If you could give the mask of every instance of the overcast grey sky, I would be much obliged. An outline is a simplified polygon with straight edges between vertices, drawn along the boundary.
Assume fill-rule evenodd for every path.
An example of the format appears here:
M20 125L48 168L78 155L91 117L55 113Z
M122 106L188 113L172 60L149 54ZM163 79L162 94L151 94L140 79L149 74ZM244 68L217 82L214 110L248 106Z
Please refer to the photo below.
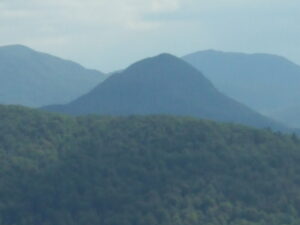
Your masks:
M21 44L65 58L74 60L90 68L96 68L106 72L123 68L137 60L164 52L172 53L179 56L199 50L214 49L228 51L273 53L285 56L300 64L300 52L298 47L300 43L300 0L294 0L158 0L0 0L0 45L15 44Z

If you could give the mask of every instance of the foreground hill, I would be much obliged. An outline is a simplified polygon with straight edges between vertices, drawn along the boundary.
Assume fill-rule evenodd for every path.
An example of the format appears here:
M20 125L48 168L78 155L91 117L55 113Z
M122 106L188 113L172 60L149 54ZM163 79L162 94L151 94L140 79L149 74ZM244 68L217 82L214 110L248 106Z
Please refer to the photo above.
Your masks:
M11 46L0 47L0 104L17 104L34 107L37 107L51 104L66 103L89 91L104 79L104 75L98 71L86 69L76 63L58 58L50 55L35 51L24 46L18 45Z
M151 225L155 224L172 225L188 224L193 225L205 224L216 225L296 225L300 224L300 140L293 136L285 136L267 131L192 119L162 116L113 118L89 117L74 118L54 115L16 107L0 107L0 193L1 199L0 212L1 224L43 225L58 224L78 225L95 224L107 225L126 224Z
M161 55L143 60L132 65L124 71L114 74L87 94L66 105L58 105L46 107L45 110L77 115L86 114L121 115L129 115L136 114L140 115L159 114L185 115L221 121L240 123L260 127L270 127L282 130L282 126L264 117L241 104L222 94L196 69L177 57L167 54Z
M279 56L267 54L249 54L222 52L209 50L197 52L182 58L191 64L201 71L215 84L217 88L225 94L239 101L244 103L257 111L275 119L283 122L292 127L300 127L300 114L294 118L289 115L297 114L293 111L296 107L300 108L299 100L300 98L300 66L295 64L284 58Z

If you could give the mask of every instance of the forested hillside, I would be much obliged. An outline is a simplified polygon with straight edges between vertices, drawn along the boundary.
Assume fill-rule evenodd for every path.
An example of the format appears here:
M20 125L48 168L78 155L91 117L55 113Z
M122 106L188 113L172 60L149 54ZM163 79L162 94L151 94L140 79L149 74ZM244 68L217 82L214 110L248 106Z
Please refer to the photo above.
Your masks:
M89 116L85 117L69 117L16 107L0 106L0 225L85 225L89 224L114 225L200 225L296 225L300 224L300 141L295 135L287 136L265 130L250 129L246 127L187 118L166 116L108 117Z

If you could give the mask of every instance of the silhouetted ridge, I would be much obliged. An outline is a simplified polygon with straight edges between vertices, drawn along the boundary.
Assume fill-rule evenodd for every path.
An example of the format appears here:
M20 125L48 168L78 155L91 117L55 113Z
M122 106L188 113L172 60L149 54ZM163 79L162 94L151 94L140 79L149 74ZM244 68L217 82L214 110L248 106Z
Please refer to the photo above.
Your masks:
M51 104L66 103L71 101L92 89L104 79L104 75L100 72L93 70L89 70L74 62L44 53L36 51L23 45L11 45L0 47L0 104L18 104L33 107L38 107Z
M216 51L201 51L184 56L183 59L205 74L221 92L239 101L244 103L255 110L268 116L272 117L289 125L295 127L300 127L300 116L296 117L289 117L293 114L293 109L300 106L297 102L300 97L299 87L300 81L300 66L281 56L275 55L258 53L252 54Z
M135 63L126 69L122 75L127 79L131 79L137 81L141 78L141 81L158 82L162 85L183 85L179 82L187 83L191 86L190 79L194 79L199 85L200 83L207 88L213 88L213 86L209 80L208 80L193 67L192 67L187 63L177 57L170 54L165 53L159 55L155 57L148 58ZM155 85L159 85L156 82Z
M1 46L1 49L4 50L8 50L12 51L10 50L17 51L34 51L34 50L26 46L19 44L15 44L13 45Z
M256 113L244 106L225 96L216 90L210 81L205 78L200 72L189 64L174 56L167 54L162 54L155 57L145 59L133 64L123 71L112 76L92 90L92 91L67 105L57 106L51 106L44 108L47 110L77 115L84 114L126 115L132 115L136 114L141 115L160 114L184 115L221 121L243 123L249 125L268 127L275 127L276 123Z

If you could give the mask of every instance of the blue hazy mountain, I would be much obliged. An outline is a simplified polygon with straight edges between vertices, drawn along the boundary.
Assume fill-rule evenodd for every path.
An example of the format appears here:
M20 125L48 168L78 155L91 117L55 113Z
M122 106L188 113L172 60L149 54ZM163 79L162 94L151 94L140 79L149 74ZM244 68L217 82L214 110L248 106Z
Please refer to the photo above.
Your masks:
M76 63L43 53L35 51L27 47L18 45L0 47L0 104L17 104L34 107L38 107L44 105L66 103L76 98L89 91L102 81L105 76L100 72L87 69Z
M300 115L295 112L295 108L300 108L299 100L300 98L300 66L282 57L268 54L248 54L224 52L209 50L194 53L183 57L183 59L204 73L215 85L220 91L229 96L270 117L272 117L294 127L300 127ZM293 117L290 116L293 113Z
M177 57L167 54L162 54L155 57L145 59L130 66L125 70L111 76L87 94L66 105L56 105L45 107L45 110L75 115L92 114L117 115L129 115L136 114L140 115L157 114L162 114L183 115L228 122L232 122L261 127L273 127L277 128L281 127L280 125L219 92L208 79L203 76L203 74L189 64Z

